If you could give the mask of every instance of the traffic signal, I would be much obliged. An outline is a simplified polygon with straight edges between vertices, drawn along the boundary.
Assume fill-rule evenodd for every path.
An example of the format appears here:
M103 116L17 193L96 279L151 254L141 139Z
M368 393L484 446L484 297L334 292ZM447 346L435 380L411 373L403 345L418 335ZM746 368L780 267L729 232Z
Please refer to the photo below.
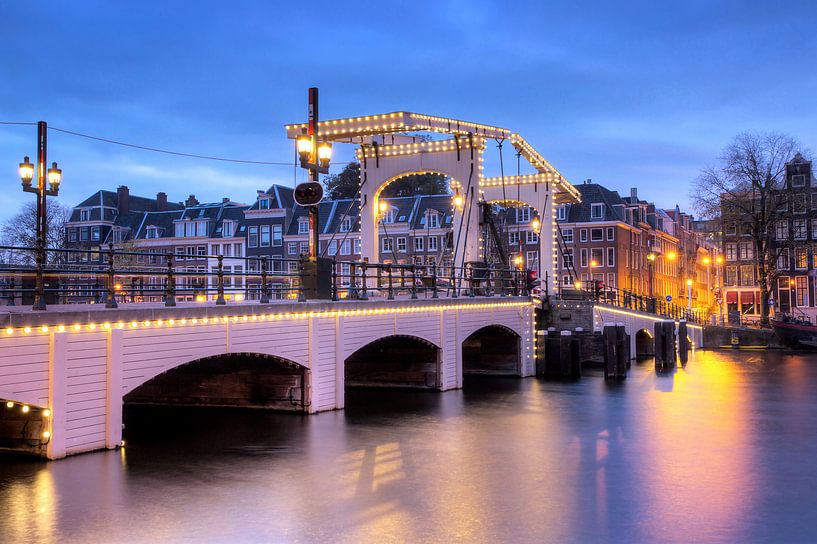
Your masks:
M538 278L538 273L532 270L528 270L526 273L526 292L531 293L533 289L540 285L540 281Z
M318 204L322 200L323 194L323 186L317 182L305 182L297 185L294 191L294 201L301 206L310 206Z
M593 293L596 299L600 298L603 289L604 289L605 285L603 281L601 280L594 280L593 283Z

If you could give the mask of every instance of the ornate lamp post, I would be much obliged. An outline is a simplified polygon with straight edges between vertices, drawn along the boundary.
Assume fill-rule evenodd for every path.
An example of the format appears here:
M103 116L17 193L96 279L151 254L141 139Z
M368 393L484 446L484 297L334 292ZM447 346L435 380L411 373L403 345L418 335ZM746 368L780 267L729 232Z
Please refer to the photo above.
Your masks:
M46 259L47 213L47 196L58 196L62 172L58 167L56 162L52 163L52 167L46 170L47 158L47 122L39 121L38 126L38 150L36 170L37 180L37 185L33 187L32 183L35 173L35 165L29 162L29 156L24 157L24 161L18 165L23 191L35 193L37 197L36 248L36 274L34 310L46 310L45 293L43 271ZM48 181L48 187L46 187L46 177Z

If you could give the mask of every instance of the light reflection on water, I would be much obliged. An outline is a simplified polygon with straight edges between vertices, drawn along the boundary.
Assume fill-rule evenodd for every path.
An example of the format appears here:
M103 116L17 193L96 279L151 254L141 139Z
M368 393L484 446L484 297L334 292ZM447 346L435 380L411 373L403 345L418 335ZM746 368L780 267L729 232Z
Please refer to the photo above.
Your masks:
M348 410L307 417L246 411L142 410L129 418L127 449L84 455L53 463L3 459L0 468L0 542L597 542L682 542L817 541L817 528L810 518L817 496L817 357L779 353L698 351L684 370L657 377L649 364L635 365L625 383L607 384L596 374L575 383L486 378L449 393L379 391L348 394Z

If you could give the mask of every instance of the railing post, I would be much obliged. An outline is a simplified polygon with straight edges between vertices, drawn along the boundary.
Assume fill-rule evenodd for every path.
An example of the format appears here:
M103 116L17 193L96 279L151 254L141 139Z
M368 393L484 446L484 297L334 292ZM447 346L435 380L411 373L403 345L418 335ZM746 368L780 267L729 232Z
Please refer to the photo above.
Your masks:
M437 266L435 261L432 266L432 298L435 299L439 298L437 287Z
M493 289L491 278L492 278L492 272L491 268L486 266L485 270L486 286L485 292L485 296L490 297L493 295L492 289Z
M116 308L118 307L116 299L114 264L114 254L113 245L109 243L108 250L108 268L107 272L108 292L108 299L106 302L106 308Z
M173 254L168 252L166 255L167 269L167 275L165 299L165 306L172 307L176 306L175 295L175 281L173 271Z
M225 305L226 303L224 295L224 280L223 259L223 255L217 255L217 294L216 305Z
M350 262L349 282L349 286L347 290L347 298L351 300L357 299L357 271L354 262Z
M35 279L35 300L32 310L42 311L47 309L45 299L44 273L45 259L45 242L41 236L38 236L37 243L37 250L35 260L36 264Z
M451 298L458 298L457 287L455 275L455 263L452 261L450 275L450 280Z
M365 262L360 264L361 272L361 290L359 296L359 300L368 300L367 274L366 275L367 266Z
M416 268L416 264L413 264L411 271L412 271L411 278L411 290L410 288L411 295L411 299L414 300L418 299L417 292L417 281Z
M268 272L268 256L263 256L261 259L261 290L260 303L266 304L270 302L268 290L268 280L267 276Z
M473 298L476 296L474 282L474 270L473 265L468 268L469 286L469 298Z
M405 290L405 276L406 266L404 265L400 267L400 290L403 291Z
M387 265L388 281L388 295L387 300L394 300L393 284L392 269L392 265Z
M298 302L306 302L305 285L304 277L305 273L304 264L304 260L302 257L299 262L299 289Z
M333 256L332 271L332 301L338 301L338 284L337 265L337 261L335 256Z

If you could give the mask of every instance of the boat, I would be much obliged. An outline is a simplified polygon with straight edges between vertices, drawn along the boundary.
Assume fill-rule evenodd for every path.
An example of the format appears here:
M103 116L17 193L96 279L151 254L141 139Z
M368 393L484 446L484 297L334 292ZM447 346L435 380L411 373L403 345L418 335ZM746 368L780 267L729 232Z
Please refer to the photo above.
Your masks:
M817 325L811 323L810 320L804 317L796 317L784 314L779 317L771 320L771 325L780 342L790 348L797 349L817 350Z

